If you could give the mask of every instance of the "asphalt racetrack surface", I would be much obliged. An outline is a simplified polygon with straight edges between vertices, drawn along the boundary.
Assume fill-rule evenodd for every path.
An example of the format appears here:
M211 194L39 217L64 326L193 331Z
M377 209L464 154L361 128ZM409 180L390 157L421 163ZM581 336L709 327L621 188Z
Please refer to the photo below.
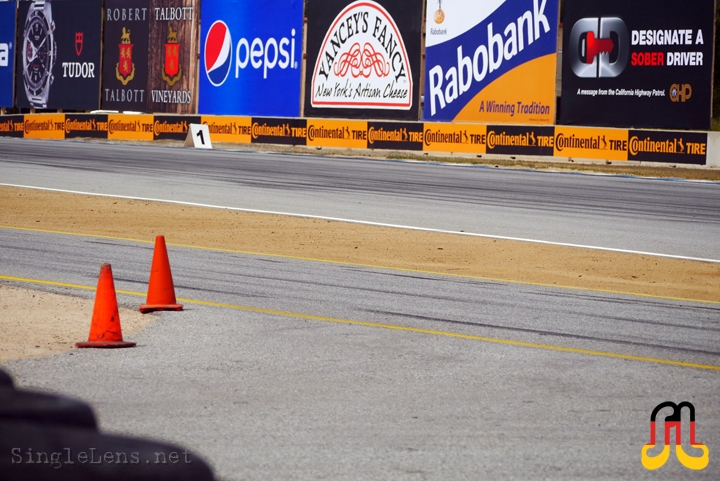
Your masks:
M165 147L59 141L35 141L24 139L0 139L0 183L179 201L278 212L309 215L565 243L720 260L720 187L717 183L657 180L565 173L555 173L467 166L429 164L237 151L199 151Z
M179 443L211 461L220 479L657 479L719 479L720 465L714 458L720 444L720 306L712 303L697 303L499 282L171 246L169 252L178 297L186 311L160 314L157 322L131 338L137 348L113 351L77 350L51 357L6 363L20 385L78 396L94 405L103 430ZM2 140L0 182L254 208L527 237L681 255L718 259L718 185L284 155L222 152L203 153L167 148ZM134 308L144 301L153 244L0 228L0 271L25 287L92 298L99 264L111 262L121 305ZM684 468L674 456L657 472L646 471L639 460L642 446L649 442L649 417L654 407L664 401L693 403L696 410L696 440L710 447L710 465L697 473ZM688 417L684 412L682 443L690 454Z

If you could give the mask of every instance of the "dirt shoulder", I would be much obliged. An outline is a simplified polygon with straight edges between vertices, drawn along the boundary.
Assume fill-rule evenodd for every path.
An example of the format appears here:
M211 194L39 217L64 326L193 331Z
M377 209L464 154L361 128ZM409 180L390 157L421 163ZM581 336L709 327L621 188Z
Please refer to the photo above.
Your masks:
M720 301L720 265L716 264L530 243L378 227L322 220L251 213L150 202L5 187L0 187L0 226L38 229L151 241L159 234L163 234L169 244L216 248L256 253L285 256L503 280L709 301Z
M164 234L169 244L212 248L401 269L520 282L716 302L720 301L720 265L714 264L528 243L369 226L330 221L224 210L16 188L0 187L0 228L20 228L114 237L152 242L157 234ZM48 355L72 349L75 342L86 340L92 315L92 301L70 296L63 296L0 284L0 361ZM140 330L155 318L122 308L120 312L125 338ZM13 275L0 267L0 275Z
M94 301L78 297L60 295L12 286L0 285L0 330L2 337L0 344L0 363L10 360L48 356L73 349L76 342L83 342L87 340L92 316ZM132 335L154 321L155 315L143 315L136 311L120 308L119 311L124 338Z

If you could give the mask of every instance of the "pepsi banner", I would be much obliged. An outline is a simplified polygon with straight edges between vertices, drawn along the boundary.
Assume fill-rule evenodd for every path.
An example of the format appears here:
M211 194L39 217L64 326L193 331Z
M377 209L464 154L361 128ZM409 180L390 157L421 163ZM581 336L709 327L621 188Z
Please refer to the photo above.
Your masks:
M14 76L15 56L16 34L16 12L17 4L13 2L0 3L0 107L12 107L14 103L13 92L14 94Z
M422 10L423 0L361 0L353 2L346 0L308 0L306 14L308 22L307 31L307 54L304 115L308 117L327 117L418 120L419 110Z
M259 2L251 2L239 0L203 0L200 42L199 112L203 114L258 116L279 116L300 117L300 103L303 30L303 0L270 0Z
M490 2L479 2L471 0L428 0L426 16L426 55L424 105L424 120L441 121L534 124L553 124L555 119L558 19L558 0L498 0Z
M101 94L102 108L107 110L130 111L147 111L148 63L148 44L149 20L152 13L149 0L105 0L104 54L103 59L103 86Z
M16 67L16 106L22 108L84 110L96 110L99 106L102 5L102 0L65 0L59 1L36 0L18 2L18 27Z
M715 0L694 0L680 5L671 2L611 0L592 2L581 0L565 0L563 46L562 92L560 123L571 125L689 129L709 129L711 115Z

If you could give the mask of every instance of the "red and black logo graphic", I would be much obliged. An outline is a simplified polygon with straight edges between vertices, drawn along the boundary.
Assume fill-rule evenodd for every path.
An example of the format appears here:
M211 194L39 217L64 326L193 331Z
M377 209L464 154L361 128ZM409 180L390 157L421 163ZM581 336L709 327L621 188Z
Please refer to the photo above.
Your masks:
M123 27L122 29L121 42L119 45L119 61L116 65L116 77L123 85L127 85L134 77L135 73L135 65L132 61L132 55L133 45L130 38L131 31Z
M577 21L573 27L570 35L569 56L572 69L576 76L583 78L616 77L622 73L628 62L630 40L628 30L622 19L615 17L603 17L599 18L584 18Z
M165 43L165 62L163 66L162 77L165 82L171 87L182 77L182 67L180 64L180 49L181 45L178 40L177 31L170 26L168 36L167 43Z
M676 444L675 449L678 460L687 468L693 470L703 470L709 463L709 450L704 444L695 442L695 413L694 406L688 402L682 402L677 405L672 402L664 402L655 407L651 415L650 424L650 442L643 447L641 453L641 460L644 467L649 470L655 470L661 467L668 461L670 453L670 431L674 428ZM684 406L690 409L690 444L693 448L702 450L703 454L699 456L691 456L685 453L681 444L681 413ZM656 446L656 417L660 410L670 406L673 410L672 415L666 417L664 427L664 446L660 454L651 457L646 453Z
M75 50L77 55L80 56L82 52L84 39L84 33L82 32L76 32L75 37Z

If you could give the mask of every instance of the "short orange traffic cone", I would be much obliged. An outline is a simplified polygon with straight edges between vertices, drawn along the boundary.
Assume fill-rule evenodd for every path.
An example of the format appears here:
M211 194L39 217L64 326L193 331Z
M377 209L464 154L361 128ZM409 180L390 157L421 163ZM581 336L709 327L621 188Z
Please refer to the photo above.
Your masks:
M110 264L103 264L100 271L89 337L88 342L75 343L77 348L114 348L135 347L135 342L123 342L118 307L112 272Z
M173 281L164 236L156 236L156 241L149 281L148 292L146 304L141 305L139 309L141 313L164 310L181 311L184 307L177 303L175 295Z

